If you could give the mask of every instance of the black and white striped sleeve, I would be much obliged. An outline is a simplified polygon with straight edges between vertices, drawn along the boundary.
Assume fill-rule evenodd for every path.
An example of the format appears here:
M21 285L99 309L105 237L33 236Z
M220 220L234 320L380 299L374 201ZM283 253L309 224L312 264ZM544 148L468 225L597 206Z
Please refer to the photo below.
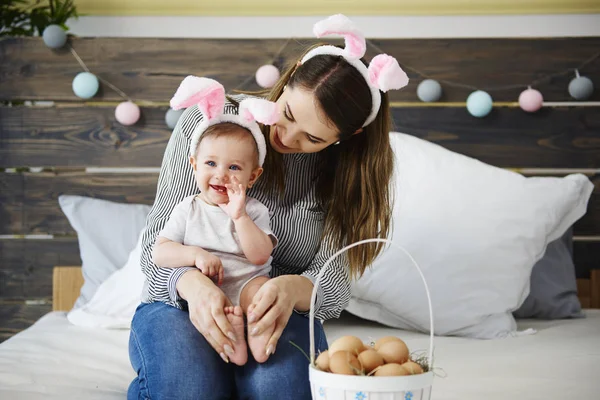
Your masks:
M328 266L319 283L315 308L315 317L322 320L338 318L343 310L346 308L350 300L351 288L351 281L348 272L349 271L347 258L345 252L334 259ZM323 240L318 251L310 265L301 275L311 279L314 285L320 272L329 258L337 251L332 248L327 240Z
M153 302L160 301L179 308L183 308L182 299L178 296L176 288L177 280L192 267L172 268L161 268L155 265L152 260L152 249L157 236L167 222L174 207L187 197L198 192L189 158L189 147L193 131L203 117L197 107L193 106L185 110L178 122L167 145L162 161L155 200L147 219L143 242L141 260L141 267L147 279L143 298L143 302Z

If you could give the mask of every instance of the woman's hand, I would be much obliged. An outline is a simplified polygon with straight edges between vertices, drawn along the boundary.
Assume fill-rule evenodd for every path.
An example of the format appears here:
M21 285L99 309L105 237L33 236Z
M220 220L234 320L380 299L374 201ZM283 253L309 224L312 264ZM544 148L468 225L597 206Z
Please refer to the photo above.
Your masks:
M233 354L233 350L232 341L236 341L234 331L224 312L224 307L232 305L230 301L220 289L207 277L197 270L189 270L179 280L177 284L177 289L181 297L188 301L189 317L194 326L217 352L225 362L229 362L229 355Z
M300 304L303 311L307 309L305 306L310 303L310 299L312 288L312 282L308 279L304 277L291 275L284 275L269 280L261 287L255 295L252 303L249 307L248 323L256 322L254 329L248 333L251 335L258 335L275 324L275 327L271 336L267 343L266 350L268 355L273 354L276 348L277 343L283 332L295 307Z

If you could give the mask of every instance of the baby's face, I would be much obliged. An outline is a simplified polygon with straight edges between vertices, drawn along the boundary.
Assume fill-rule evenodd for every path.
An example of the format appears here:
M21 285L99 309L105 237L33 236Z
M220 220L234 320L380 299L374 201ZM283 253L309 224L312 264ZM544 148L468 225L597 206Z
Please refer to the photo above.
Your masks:
M262 172L262 168L258 167L256 145L251 133L244 135L229 135L218 137L213 136L205 138L200 143L196 156L190 158L194 171L196 182L203 198L208 204L215 205L228 203L229 199L225 185L231 183L234 176L246 189L257 180Z

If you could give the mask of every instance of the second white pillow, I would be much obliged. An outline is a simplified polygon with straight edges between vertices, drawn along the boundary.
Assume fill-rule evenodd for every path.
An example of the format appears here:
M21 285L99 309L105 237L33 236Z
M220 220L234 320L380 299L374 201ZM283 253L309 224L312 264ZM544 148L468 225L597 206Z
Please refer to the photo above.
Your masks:
M532 267L543 255L548 244L559 237L576 221L584 215L594 185L584 175L576 174L562 178L544 177L526 177L450 151L437 145L406 134L392 133L391 139L396 158L392 241L408 250L420 265L431 290L436 334L488 338L502 337L516 333L516 323L511 313L520 306L528 295ZM382 254L360 280L355 283L348 311L361 317L399 328L426 331L430 325L425 292L418 274L401 252L391 247Z

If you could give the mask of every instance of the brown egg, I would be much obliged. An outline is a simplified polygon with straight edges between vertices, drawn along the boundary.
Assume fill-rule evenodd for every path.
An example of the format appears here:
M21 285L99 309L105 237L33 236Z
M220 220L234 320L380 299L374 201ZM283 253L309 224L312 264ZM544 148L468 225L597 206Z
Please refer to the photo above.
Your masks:
M382 344L377 351L383 358L386 364L389 363L395 363L402 364L409 360L409 350L406 344L401 340L393 340Z
M344 350L340 350L330 355L329 364L330 370L332 373L348 375L358 375L362 374L362 369L360 363L355 355L348 351Z
M329 352L326 350L319 354L319 355L316 360L316 364L319 369L326 372L329 372L329 361L330 363L329 356Z
M384 344L385 343L392 341L400 341L402 340L397 337L393 336L386 336L379 339L375 342L373 347L375 350L379 350L380 346Z
M376 368L384 364L383 358L378 352L373 349L367 349L359 354L358 359L363 368L366 373L370 373L372 371Z
M404 363L403 362L402 367L411 375L421 374L424 372L423 371L422 367L418 364L412 361L408 361Z
M357 355L364 350L364 345L362 340L357 337L353 336L343 336L334 341L329 348L329 355L332 356L336 352L342 350L350 352L355 355Z
M374 374L376 376L405 376L409 374L407 370L403 368L400 364L393 363L383 365L376 370Z

